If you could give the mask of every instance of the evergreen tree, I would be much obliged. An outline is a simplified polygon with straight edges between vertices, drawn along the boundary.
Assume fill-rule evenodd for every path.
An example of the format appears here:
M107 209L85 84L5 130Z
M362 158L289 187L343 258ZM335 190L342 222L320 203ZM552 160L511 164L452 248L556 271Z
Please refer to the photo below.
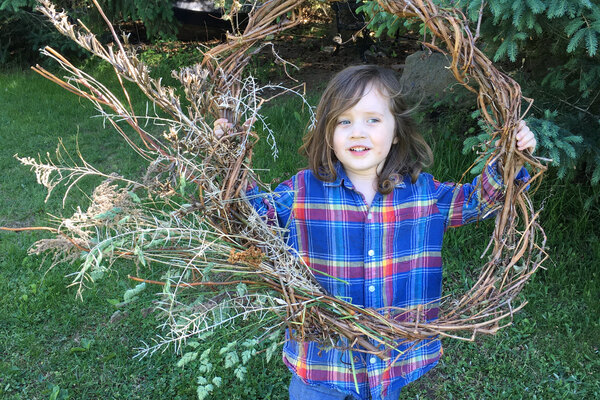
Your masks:
M11 63L30 63L37 59L38 48L49 45L63 52L84 55L70 40L62 37L45 19L42 15L34 11L36 4L36 0L0 0L0 65ZM131 21L141 21L144 25L147 38L151 40L174 38L177 31L177 26L172 8L172 1L168 0L98 0L110 20L115 23ZM81 20L94 31L101 31L105 26L91 0L55 0L54 2L58 8L64 8L68 10L70 15Z

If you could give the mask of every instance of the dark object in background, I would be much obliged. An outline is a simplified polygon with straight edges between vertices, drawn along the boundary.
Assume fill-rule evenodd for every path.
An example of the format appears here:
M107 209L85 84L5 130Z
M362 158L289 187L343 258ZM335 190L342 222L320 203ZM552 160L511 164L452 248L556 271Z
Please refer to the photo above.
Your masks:
M175 18L182 24L177 35L179 40L186 41L205 41L213 39L219 39L223 40L227 31L232 31L232 22L221 19L223 15L223 10L215 6L213 0L179 0L173 2L173 9ZM238 21L237 25L243 30L247 22L247 12L241 11L237 16Z
M334 40L335 44L335 48L333 55L337 54L342 46L347 47L351 46L350 43L355 46L361 59L364 63L368 62L366 54L374 43L369 36L369 31L366 26L366 22L362 13L357 13L356 10L361 4L353 0L347 1L335 1L330 4L335 13L335 21L338 34ZM355 41L351 40L354 34Z

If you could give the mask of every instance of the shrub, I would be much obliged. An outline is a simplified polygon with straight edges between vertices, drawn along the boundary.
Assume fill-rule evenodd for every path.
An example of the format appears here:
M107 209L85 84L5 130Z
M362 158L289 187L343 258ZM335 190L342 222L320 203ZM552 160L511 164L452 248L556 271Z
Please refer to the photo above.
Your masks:
M43 46L51 46L67 56L81 58L85 55L72 41L59 34L34 8L38 2L34 0L0 0L0 65L27 65L39 61L38 49ZM109 19L118 23L137 21L141 21L144 25L146 35L149 40L164 39L174 39L177 32L171 1L167 0L108 0L103 2L103 7ZM93 5L91 0L55 0L56 7L67 9L71 17L81 19L92 31L99 31L105 28L105 23L97 13L88 11Z

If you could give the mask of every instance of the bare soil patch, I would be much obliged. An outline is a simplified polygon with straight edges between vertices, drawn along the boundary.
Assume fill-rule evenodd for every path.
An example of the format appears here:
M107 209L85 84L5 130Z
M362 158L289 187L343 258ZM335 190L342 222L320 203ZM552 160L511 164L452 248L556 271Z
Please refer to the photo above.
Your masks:
M323 89L331 76L350 65L369 64L375 64L387 67L400 72L407 56L420 49L418 42L411 38L392 39L388 38L358 38L353 42L351 33L338 33L332 22L313 23L295 28L273 41L273 48L281 58L297 66L298 70L288 67L289 75L300 83L305 83L308 91ZM272 82L277 81L290 85L295 82L282 72L283 68L275 63L271 47L262 50L253 63L263 66L273 64L273 74L269 77ZM342 36L343 44L337 47L334 39L337 35Z

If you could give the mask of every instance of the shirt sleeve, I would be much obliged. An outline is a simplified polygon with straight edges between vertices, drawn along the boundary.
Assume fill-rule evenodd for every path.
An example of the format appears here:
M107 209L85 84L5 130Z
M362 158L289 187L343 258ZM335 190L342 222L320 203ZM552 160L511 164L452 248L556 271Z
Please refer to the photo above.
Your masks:
M279 184L272 193L268 193L261 191L255 182L249 185L246 194L248 200L252 207L256 210L258 214L266 218L268 223L282 227L287 227L291 213L294 197L294 189L295 177Z
M483 172L470 183L462 184L434 182L435 196L438 208L445 219L445 228L456 227L492 216L500 207L500 203L504 197L504 184L502 176L497 172L497 163L492 163L485 168ZM524 185L529 181L530 176L526 169L522 168L514 180L520 185Z

